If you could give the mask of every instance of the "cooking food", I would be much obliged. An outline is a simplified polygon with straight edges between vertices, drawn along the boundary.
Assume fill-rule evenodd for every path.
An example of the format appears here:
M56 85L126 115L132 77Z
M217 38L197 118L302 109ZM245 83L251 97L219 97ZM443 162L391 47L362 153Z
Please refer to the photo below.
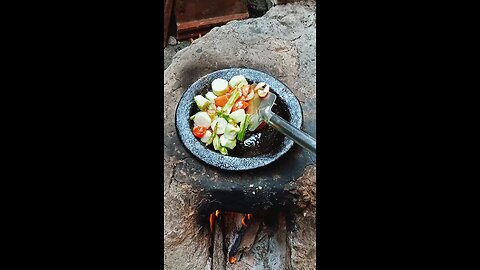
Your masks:
M267 97L270 87L264 82L249 84L244 75L238 75L233 77L229 81L219 78L212 81L211 86L211 91L207 92L205 96L199 95L195 96L194 100L199 110L200 111L189 118L193 121L193 127L192 131L195 137L208 146L212 145L214 150L218 151L224 155L228 155L228 149L234 149L238 141L242 142L244 141L247 130L251 132L260 130L265 124L258 115L257 110L260 104L262 98Z

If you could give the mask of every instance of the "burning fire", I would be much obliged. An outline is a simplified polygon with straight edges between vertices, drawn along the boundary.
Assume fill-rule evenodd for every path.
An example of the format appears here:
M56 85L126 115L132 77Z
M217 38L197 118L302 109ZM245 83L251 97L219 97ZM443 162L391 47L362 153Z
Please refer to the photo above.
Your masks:
M228 260L230 264L234 264L238 261L237 260L235 256L237 254L238 248L241 242L242 238L243 235L248 225L247 224L245 221L245 218L247 218L247 221L252 219L252 214L245 214L241 220L242 226L241 230L237 232L238 236L233 245L232 248L229 253L229 257Z
M213 213L209 215L211 216L209 218L210 224L210 229L212 233L213 231L214 218L219 216L220 212L219 210L216 210L214 215Z
M246 227L247 225L245 222L245 217L243 217L241 222L242 224L242 225ZM252 214L246 214L247 220L250 220L252 216Z
M246 228L248 227L247 223L252 219L253 215L246 213L248 214L243 214L242 221L242 227L239 231L235 232L239 235L238 236L235 240L231 249L229 252L228 257L228 263L233 264L237 263L237 258L235 257L238 251L239 246L242 240L242 237L245 232ZM213 227L215 222L215 218L218 218L220 215L220 210L216 210L210 214L210 232L214 233L213 232ZM213 238L213 233L212 236Z
M210 220L209 218L210 222L210 228L211 232L213 232L213 228L214 216L213 214L210 214Z
M238 233L240 234L239 239L238 237L236 241L235 239L234 247L229 254L228 262L231 264L235 264L237 262L237 258L235 256L237 252L238 245L239 245L242 238L241 238L247 226L247 222L251 220L253 216L252 214L247 213L246 215L245 213L241 221L242 227L242 228ZM215 210L215 211L211 213L209 217L210 226L210 230L213 234L213 229L215 218L218 218L220 214L220 210Z

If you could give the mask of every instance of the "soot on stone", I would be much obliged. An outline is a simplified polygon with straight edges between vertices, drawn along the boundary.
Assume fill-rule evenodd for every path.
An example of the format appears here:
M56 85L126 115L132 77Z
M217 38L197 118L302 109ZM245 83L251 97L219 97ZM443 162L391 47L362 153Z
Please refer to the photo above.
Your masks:
M281 265L285 260L287 247L286 236L293 228L293 215L296 210L295 205L295 198L287 190L264 186L261 193L255 193L248 191L235 189L231 191L210 189L206 191L205 198L197 209L197 216L200 227L210 236L209 256L211 257L213 269L236 269L233 265L239 266L261 264L263 260L271 262L278 261Z
M209 255L212 261L212 269L228 269L235 264L241 264L238 266L261 264L263 260L272 261L284 261L287 247L286 240L287 228L284 214L278 211L271 211L267 213L257 215L249 213L227 212L223 212L217 209L209 215L209 222L210 242Z

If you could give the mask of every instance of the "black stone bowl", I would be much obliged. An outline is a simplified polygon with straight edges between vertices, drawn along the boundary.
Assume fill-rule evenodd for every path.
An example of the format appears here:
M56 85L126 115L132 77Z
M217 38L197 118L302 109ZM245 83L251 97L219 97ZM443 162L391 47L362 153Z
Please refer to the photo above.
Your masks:
M269 164L278 159L288 151L294 143L293 141L271 127L267 126L256 132L248 132L243 143L238 140L236 146L233 150L229 150L227 157L207 146L194 136L192 132L193 125L193 121L189 120L192 115L199 111L194 101L194 96L199 95L204 95L211 90L211 83L214 79L222 78L228 81L234 76L239 75L244 75L250 84L264 82L270 85L270 91L277 95L277 99L272 109L273 112L291 123L295 127L300 128L303 122L302 111L299 101L291 91L281 82L272 76L257 70L242 68L232 68L216 71L200 78L187 89L181 98L176 110L176 128L180 139L187 149L196 157L208 164L226 170L248 170L258 168Z

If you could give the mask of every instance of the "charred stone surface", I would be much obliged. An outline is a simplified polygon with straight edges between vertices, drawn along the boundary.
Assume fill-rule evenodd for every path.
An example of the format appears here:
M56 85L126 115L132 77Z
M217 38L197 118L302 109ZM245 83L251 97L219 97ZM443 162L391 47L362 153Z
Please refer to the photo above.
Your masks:
M238 172L224 171L208 166L193 156L184 148L177 135L175 125L175 109L184 91L200 77L217 70L232 67L241 67L252 68L263 71L276 77L289 87L299 100L303 111L303 129L315 138L316 86L315 33L316 23L315 2L305 2L272 7L263 17L241 21L233 21L224 26L212 29L207 35L195 41L189 46L176 54L171 64L164 72L164 169L164 218L165 222L164 239L165 244L164 259L164 269L212 269L212 262L209 252L211 241L207 215L217 209L253 214L261 210L291 208L291 216L285 219L294 221L286 235L270 236L277 237L270 245L286 241L285 253L289 262L280 266L272 261L247 269L272 269L277 266L282 267L274 269L315 269L315 220L316 208L314 196L315 192L316 158L295 144L283 157L271 164L257 170ZM259 252L263 252L263 248L258 248L269 238L265 238L256 246ZM205 222L208 226L201 226L201 222ZM207 217L201 218L203 212Z

